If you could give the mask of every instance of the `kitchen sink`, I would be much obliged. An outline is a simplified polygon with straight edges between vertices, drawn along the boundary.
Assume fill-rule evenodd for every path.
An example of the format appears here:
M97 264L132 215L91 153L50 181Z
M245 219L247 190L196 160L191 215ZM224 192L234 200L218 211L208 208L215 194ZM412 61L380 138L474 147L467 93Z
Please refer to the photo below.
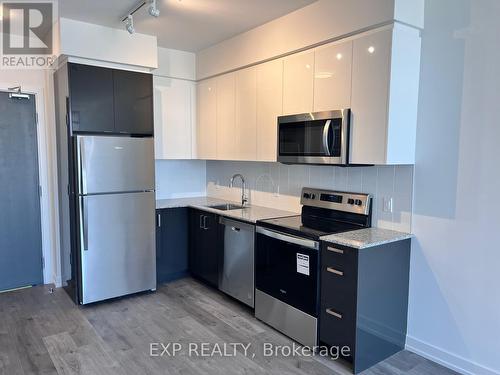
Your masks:
M215 209L224 211L242 209L246 209L248 207L244 206L235 204L220 204L222 205L207 206L214 209Z

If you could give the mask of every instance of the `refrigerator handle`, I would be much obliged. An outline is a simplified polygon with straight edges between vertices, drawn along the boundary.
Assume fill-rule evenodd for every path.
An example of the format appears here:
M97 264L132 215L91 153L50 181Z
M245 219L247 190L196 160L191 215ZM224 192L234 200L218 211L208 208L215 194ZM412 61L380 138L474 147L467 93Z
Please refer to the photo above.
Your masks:
M78 163L79 163L78 167L79 173L80 193L82 194L86 194L87 186L86 181L85 160L85 150L84 145L85 143L83 138L79 138L78 141Z
M84 203L84 197L82 197L81 199L81 203L82 217L83 215L82 221L82 225L81 223L82 229L83 247L83 251L88 251L88 210L85 204Z

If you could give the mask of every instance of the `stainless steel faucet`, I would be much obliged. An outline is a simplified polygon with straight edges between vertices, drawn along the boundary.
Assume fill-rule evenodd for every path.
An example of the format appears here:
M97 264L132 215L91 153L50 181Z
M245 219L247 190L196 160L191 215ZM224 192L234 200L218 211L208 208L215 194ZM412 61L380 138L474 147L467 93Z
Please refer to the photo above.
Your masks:
M233 187L233 183L235 178L238 177L241 179L242 183L242 188L241 203L243 207L248 201L248 200L245 195L245 186L246 188L244 176L240 174L234 174L231 178L229 187L231 188Z

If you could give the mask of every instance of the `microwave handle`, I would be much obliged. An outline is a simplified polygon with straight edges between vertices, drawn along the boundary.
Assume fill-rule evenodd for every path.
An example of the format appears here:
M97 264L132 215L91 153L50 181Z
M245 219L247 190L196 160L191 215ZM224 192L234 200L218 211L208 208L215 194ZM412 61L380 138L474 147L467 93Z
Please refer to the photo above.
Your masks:
M326 155L328 156L332 155L331 154L330 148L328 140L331 127L331 119L327 120L324 126L323 133L323 147Z

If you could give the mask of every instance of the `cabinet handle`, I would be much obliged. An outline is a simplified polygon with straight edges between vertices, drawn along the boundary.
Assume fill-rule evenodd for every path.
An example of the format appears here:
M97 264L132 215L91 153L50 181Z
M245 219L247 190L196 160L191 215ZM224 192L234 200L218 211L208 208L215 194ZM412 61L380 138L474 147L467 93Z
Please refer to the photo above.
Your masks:
M334 274L341 276L345 275L344 274L344 272L337 269L331 267L327 267L327 271Z
M209 228L207 226L207 221L208 217L206 216L204 216L203 223L203 228L204 230L208 230Z
M240 230L240 228L234 227L235 226L231 227L231 230L234 231L239 232Z
M200 215L200 220L199 227L200 229L204 229L203 222L204 215Z
M327 249L327 250L331 251L335 253L342 254L344 254L344 250L339 249L332 247L328 246Z
M326 312L331 315L339 319L342 319L342 314L339 313L330 308L325 310L327 311Z
M158 227L161 227L161 215L159 212L157 215L158 225Z

